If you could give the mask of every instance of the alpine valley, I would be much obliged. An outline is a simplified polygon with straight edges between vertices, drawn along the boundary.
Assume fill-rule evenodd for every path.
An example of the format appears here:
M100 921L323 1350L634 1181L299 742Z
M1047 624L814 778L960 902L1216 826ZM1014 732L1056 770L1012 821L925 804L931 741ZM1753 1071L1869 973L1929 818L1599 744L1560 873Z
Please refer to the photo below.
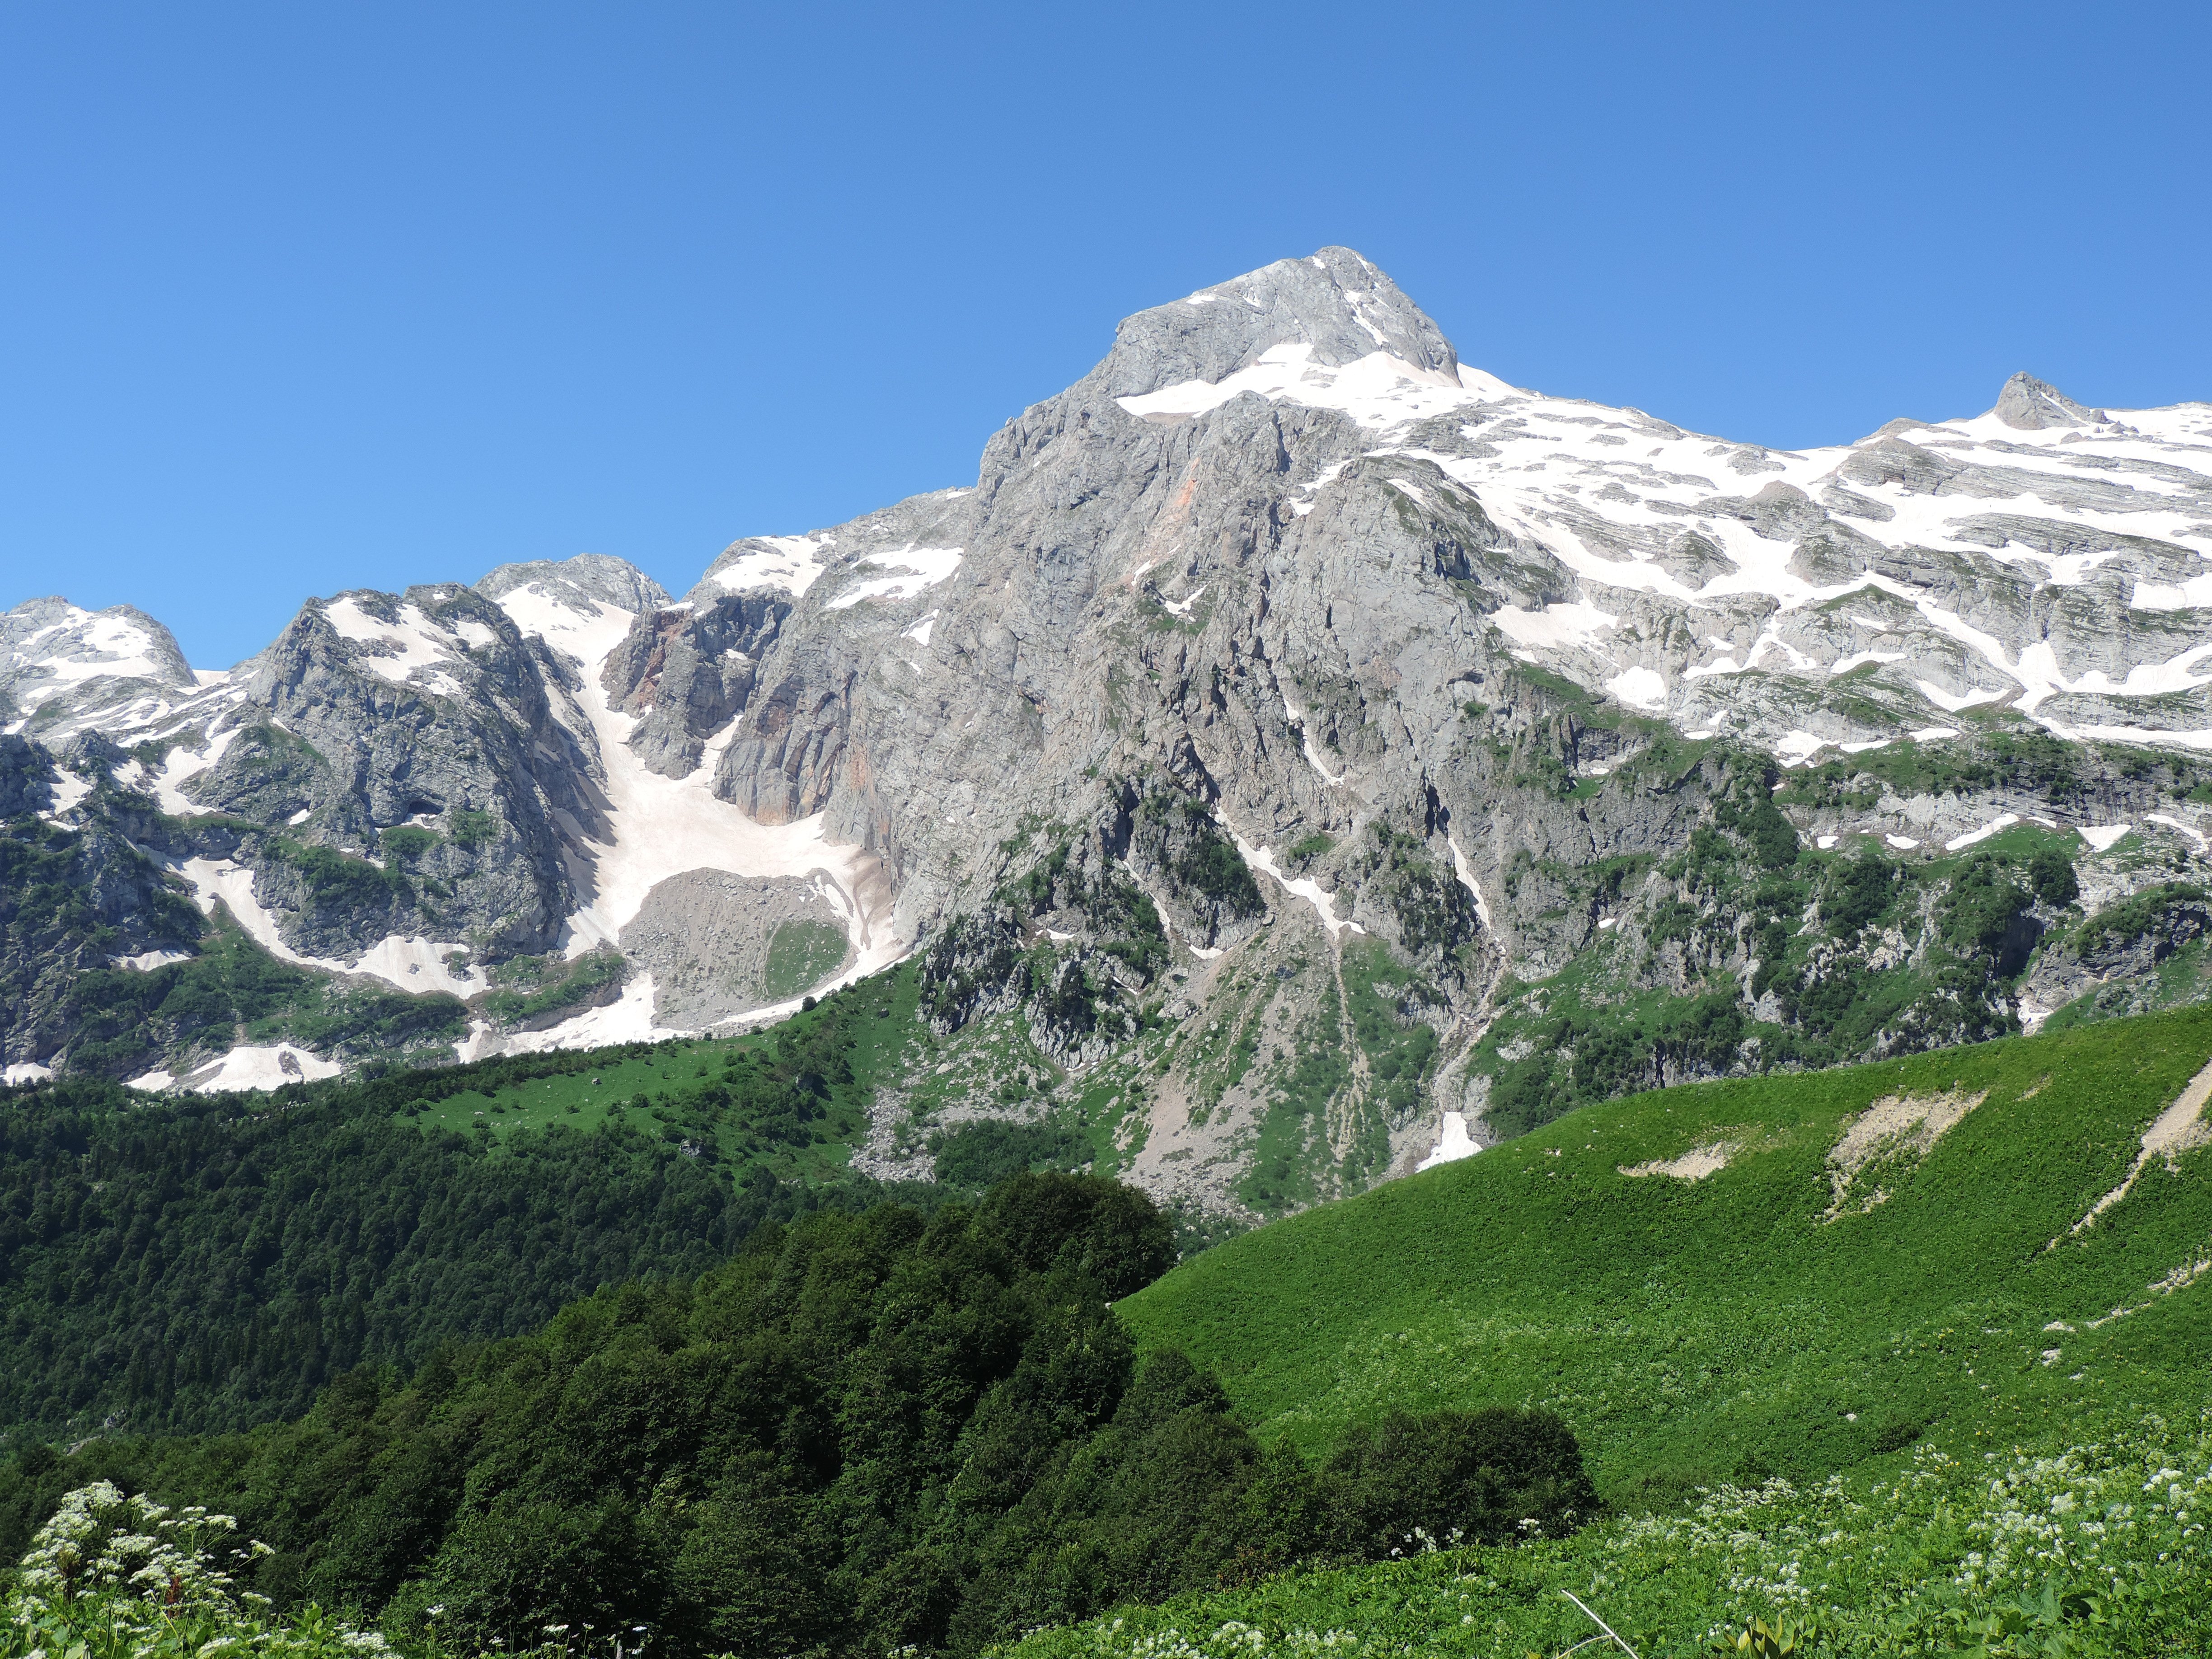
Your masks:
M1988 411L1789 453L1508 385L1476 369L1376 266L1332 246L1139 313L1089 375L988 436L975 479L833 527L734 541L680 599L611 556L501 566L478 580L313 599L258 657L197 672L154 617L35 597L0 617L0 1659L272 1655L756 1656L1515 1656L1610 1638L1629 1653L2197 1654L2208 1620L2212 1244L2212 404L2107 411L2017 374Z
M502 567L478 581L312 601L263 653L225 673L195 672L152 617L34 599L3 618L7 1076L98 1073L145 1089L250 1088L340 1072L743 1028L894 964L920 982L921 1042L873 1090L852 1161L879 1177L926 1177L946 1136L981 1118L1050 1127L1060 1146L1189 1212L1232 1224L1295 1210L1638 1087L1905 1052L2195 997L2212 907L2197 884L2212 763L2212 404L2107 413L2021 374L1976 418L1896 422L1852 446L1796 453L1688 433L1647 415L1516 389L1464 364L1436 325L1361 256L1331 247L1133 315L1092 373L988 438L975 480L826 530L734 542L680 601L611 556Z

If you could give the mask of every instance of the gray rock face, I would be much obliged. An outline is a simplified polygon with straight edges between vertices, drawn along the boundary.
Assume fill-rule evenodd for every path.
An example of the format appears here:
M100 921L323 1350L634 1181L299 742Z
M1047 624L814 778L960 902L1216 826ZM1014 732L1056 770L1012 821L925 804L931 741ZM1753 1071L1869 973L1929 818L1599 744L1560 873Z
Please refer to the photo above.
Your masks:
M52 802L54 771L51 758L43 748L15 733L0 734L0 818L12 817L23 813L46 811Z
M311 604L254 665L251 677L227 687L175 735L180 756L196 750L206 762L177 787L185 805L252 825L240 854L287 942L306 955L348 959L392 934L467 943L487 958L550 946L575 906L563 849L574 831L595 819L595 758L554 713L568 695L561 665L539 643L525 641L504 611L474 589L449 586L411 588L403 597L358 592Z
M705 1028L765 1007L790 1003L849 965L854 957L842 915L826 879L744 878L719 871L703 870L679 875L657 885L637 918L620 936L624 956L653 974L656 1023L671 1029Z
M1857 444L1798 453L1698 435L1641 413L1520 391L1473 369L1390 280L1349 250L1326 248L1137 314L1094 370L988 438L972 485L917 496L842 526L731 543L681 605L617 560L504 566L477 585L318 601L257 661L154 719L110 721L118 744L172 743L141 780L208 849L240 861L296 949L338 956L392 935L466 942L480 958L612 936L653 981L664 1024L702 1024L767 1002L778 931L835 912L859 954L890 938L921 954L926 1016L943 1040L1003 1020L1057 1068L1148 1067L1119 1085L1121 1168L1201 1206L1273 1213L1418 1161L1443 1110L1488 1110L1503 1073L1473 1061L1507 970L1524 985L1604 957L1619 1006L1735 983L1743 1018L1775 1024L1800 991L1925 959L1939 941L1933 908L1866 942L1826 944L1796 991L1761 975L1784 921L1746 909L1793 836L1925 854L2009 811L2066 823L2184 799L2195 784L2172 766L2147 783L2091 742L2118 732L2212 741L2212 407L2098 415L2030 380L2008 386L1997 421L1899 422ZM1951 781L1894 791L1843 768L1831 793L1774 793L1847 746ZM1905 1047L2004 1027L2003 994L1917 1013L1880 1040ZM1638 1063L1669 1082L1753 1061L1685 1040ZM881 1168L908 1168L919 1141L890 1125ZM1700 878L1692 852L1718 846L1735 862Z
M688 776L699 764L708 740L744 712L754 690L761 658L774 643L791 604L775 594L724 595L702 607L644 611L601 670L602 683L614 707L642 717L628 741L652 771L672 777Z
M518 590L532 586L567 598L572 604L584 602L604 604L634 614L667 606L671 599L657 582L624 561L607 555L581 554L562 561L532 561L498 566L474 586L487 599L497 600Z
M1329 246L1306 259L1285 259L1181 301L1138 313L1120 325L1114 348L1090 377L1108 397L1139 395L1185 381L1218 383L1256 363L1264 354L1287 347L1308 347L1312 363L1340 368L1380 351L1419 369L1456 378L1458 358L1441 331L1383 273L1351 249Z
M2086 409L2051 386L2022 372L2013 375L2002 389L1993 412L2006 425L2022 430L2039 430L2057 427L2075 427L2105 423L2108 418L2103 410Z

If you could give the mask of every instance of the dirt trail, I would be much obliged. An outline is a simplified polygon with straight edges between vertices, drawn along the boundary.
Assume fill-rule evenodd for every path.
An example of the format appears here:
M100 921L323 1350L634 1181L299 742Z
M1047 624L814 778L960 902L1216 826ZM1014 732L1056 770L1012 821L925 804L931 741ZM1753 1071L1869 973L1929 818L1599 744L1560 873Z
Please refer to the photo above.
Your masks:
M2183 1152L2212 1144L2212 1129L2203 1121L2203 1109L2212 1097L2212 1062L2209 1062L2142 1136L2140 1152L2121 1183L2106 1194L2069 1229L2069 1237L2089 1228L2101 1214L2122 1200L2153 1158L2162 1158L2169 1172L2178 1172L2178 1159Z

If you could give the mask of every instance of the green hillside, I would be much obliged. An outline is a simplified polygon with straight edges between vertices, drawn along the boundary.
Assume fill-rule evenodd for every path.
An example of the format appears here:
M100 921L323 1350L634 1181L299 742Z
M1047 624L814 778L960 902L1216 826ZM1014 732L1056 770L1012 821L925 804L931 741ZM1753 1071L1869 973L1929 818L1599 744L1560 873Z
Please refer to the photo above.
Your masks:
M1218 1374L1263 1442L1285 1432L1311 1450L1386 1410L1500 1404L1548 1407L1574 1425L1601 1491L1621 1507L1666 1501L1719 1480L1818 1477L1927 1439L1958 1451L2041 1439L2046 1427L2111 1407L2203 1405L2212 1352L2212 1285L2179 1288L2212 1254L2212 1155L2151 1159L2126 1197L2077 1236L2069 1231L2126 1176L2147 1130L2212 1056L2212 1013L2201 1009L1832 1072L1675 1088L1591 1108L1483 1154L1244 1235L1186 1263L1119 1307L1143 1346L1178 1348ZM1919 1156L1909 1139L1881 1141L1837 1206L1832 1151L1870 1103L1896 1097L1966 1113ZM1719 1145L1727 1164L1703 1178L1623 1172Z

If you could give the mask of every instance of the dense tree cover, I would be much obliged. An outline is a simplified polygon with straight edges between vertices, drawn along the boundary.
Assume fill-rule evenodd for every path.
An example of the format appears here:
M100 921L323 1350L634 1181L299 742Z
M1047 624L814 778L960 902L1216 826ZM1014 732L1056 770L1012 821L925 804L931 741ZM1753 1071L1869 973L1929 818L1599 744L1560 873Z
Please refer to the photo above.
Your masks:
M237 1512L246 1529L276 1547L258 1582L283 1606L309 1600L380 1613L396 1634L435 1628L448 1642L528 1646L545 1625L644 1626L682 1653L878 1653L907 1646L967 1654L1035 1624L1250 1577L1314 1554L1367 1559L1419 1546L1414 1533L1504 1540L1530 1518L1557 1532L1597 1509L1571 1436L1550 1417L1501 1410L1387 1419L1316 1470L1285 1446L1266 1454L1231 1415L1219 1387L1172 1352L1139 1364L1111 1306L1174 1261L1173 1228L1143 1195L1096 1177L1020 1175L976 1204L824 1213L758 1231L733 1261L689 1284L630 1285L569 1307L538 1335L440 1353L405 1386L370 1367L337 1380L302 1422L205 1442L103 1442L67 1458L41 1448L0 1467L0 1549L12 1549L64 1491L95 1476Z
M0 1431L189 1432L235 1428L305 1412L325 1382L365 1363L414 1370L442 1344L521 1334L599 1287L656 1277L691 1277L726 1260L757 1224L824 1206L864 1209L886 1190L856 1176L805 1188L713 1150L724 1121L759 1140L798 1139L833 1097L855 1087L852 1054L881 987L861 984L828 1000L672 1097L669 1119L644 1133L620 1123L512 1130L495 1147L489 1133L427 1129L407 1115L427 1102L610 1065L650 1048L511 1056L347 1083L288 1085L269 1095L149 1099L95 1079L0 1091Z
M444 1342L520 1334L599 1287L644 1276L694 1274L723 1260L759 1221L826 1202L861 1203L868 1192L805 1191L755 1170L739 1185L668 1144L618 1126L518 1133L495 1155L481 1138L422 1130L349 1109L353 1102L209 1101L150 1111L81 1086L0 1115L0 1420L16 1429L183 1431L234 1426L303 1412L330 1378L368 1361L413 1369Z

